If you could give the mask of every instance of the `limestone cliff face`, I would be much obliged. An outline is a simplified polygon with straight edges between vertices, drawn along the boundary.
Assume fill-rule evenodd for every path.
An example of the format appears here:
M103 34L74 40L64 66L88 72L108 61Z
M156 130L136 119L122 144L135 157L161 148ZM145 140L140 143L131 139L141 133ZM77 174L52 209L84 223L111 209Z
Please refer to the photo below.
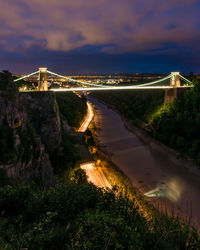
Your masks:
M55 181L53 175L53 170L47 152L56 148L59 144L61 140L60 123L60 116L54 99L54 95L50 93L24 94L19 93L11 80L10 80L6 89L0 89L0 168L6 168L9 176L12 176L19 179L28 181L31 180L36 179L42 183L46 187L52 185Z
M19 93L16 88L13 82L11 81L9 81L8 85L6 90L1 90L0 88L0 125L2 124L3 120L6 120L8 122L9 126L13 128L20 120L22 121L22 125L26 124L27 120L26 112L21 104L20 100Z
M24 159L23 153L24 149L22 141L21 142L17 134L16 137L16 143L15 147L16 151L15 157L12 159L6 164L0 165L0 167L2 167L6 169L9 177L14 177L15 179L27 181L36 180L41 183L44 187L48 187L54 184L55 182L53 175L53 171L51 165L48 154L45 151L44 145L41 142L40 138L35 137L34 146L32 145L30 146L31 150L30 156L28 160Z
M21 93L21 97L23 101L23 103L26 108L28 116L28 119L36 130L37 134L39 134L44 145L48 152L52 152L53 151L58 147L61 142L61 127L59 111L54 95L54 93L48 92L37 92L33 93Z

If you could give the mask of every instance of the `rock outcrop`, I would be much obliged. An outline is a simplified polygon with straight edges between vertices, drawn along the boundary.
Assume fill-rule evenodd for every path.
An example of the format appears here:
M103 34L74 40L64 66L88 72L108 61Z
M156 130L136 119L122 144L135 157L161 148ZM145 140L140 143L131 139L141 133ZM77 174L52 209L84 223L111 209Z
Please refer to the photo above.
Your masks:
M48 150L54 150L59 144L61 139L60 126L60 119L59 114L53 94L49 93L40 93L40 95L28 94L20 94L16 88L15 85L9 77L1 73L0 78L0 160L0 168L6 169L8 175L20 180L26 181L35 180L39 181L45 187L51 186L55 181L53 175L53 170L49 159Z
M35 129L37 134L40 135L42 141L46 148L48 152L52 152L53 151L60 145L61 141L61 125L59 111L54 94L55 93L49 92L31 92L29 93L20 93L23 104L26 109L28 115L28 119Z

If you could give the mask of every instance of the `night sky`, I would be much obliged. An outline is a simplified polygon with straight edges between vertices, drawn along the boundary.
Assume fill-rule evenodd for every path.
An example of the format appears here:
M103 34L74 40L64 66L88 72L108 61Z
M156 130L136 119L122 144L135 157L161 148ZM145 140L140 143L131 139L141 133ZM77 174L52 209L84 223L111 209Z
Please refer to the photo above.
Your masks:
M192 71L200 73L200 1L194 0L44 0L0 0L0 70L6 69L14 73L27 73L35 71L40 66L45 66L58 73L92 73L143 72L168 73L172 71L178 71L185 73Z

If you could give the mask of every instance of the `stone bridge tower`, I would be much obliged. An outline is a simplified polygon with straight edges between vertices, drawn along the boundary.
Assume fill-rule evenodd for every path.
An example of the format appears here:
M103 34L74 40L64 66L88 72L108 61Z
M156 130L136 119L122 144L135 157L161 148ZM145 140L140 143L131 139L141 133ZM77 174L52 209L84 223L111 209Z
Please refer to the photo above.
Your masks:
M171 72L170 86L174 87L170 89L165 89L164 104L168 104L174 101L177 97L178 88L180 87L180 73L178 72Z
M39 91L46 91L48 90L47 77L47 68L39 68L39 78L38 87Z

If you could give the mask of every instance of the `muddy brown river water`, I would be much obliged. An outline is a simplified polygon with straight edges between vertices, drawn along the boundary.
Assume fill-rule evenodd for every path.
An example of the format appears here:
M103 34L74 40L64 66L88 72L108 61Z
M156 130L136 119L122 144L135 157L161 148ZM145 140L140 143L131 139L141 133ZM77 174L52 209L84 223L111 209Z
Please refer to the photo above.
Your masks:
M161 146L159 146L153 141L149 140L145 141L141 139L133 131L128 130L119 114L94 98L88 96L88 100L94 105L95 111L94 121L97 128L98 133L97 137L98 141L108 155L111 161L129 178L133 185L143 193L147 200L160 209L177 214L183 218L191 219L191 222L198 228L200 228L200 170L193 171L188 167L192 163L177 158L174 153L170 152Z

